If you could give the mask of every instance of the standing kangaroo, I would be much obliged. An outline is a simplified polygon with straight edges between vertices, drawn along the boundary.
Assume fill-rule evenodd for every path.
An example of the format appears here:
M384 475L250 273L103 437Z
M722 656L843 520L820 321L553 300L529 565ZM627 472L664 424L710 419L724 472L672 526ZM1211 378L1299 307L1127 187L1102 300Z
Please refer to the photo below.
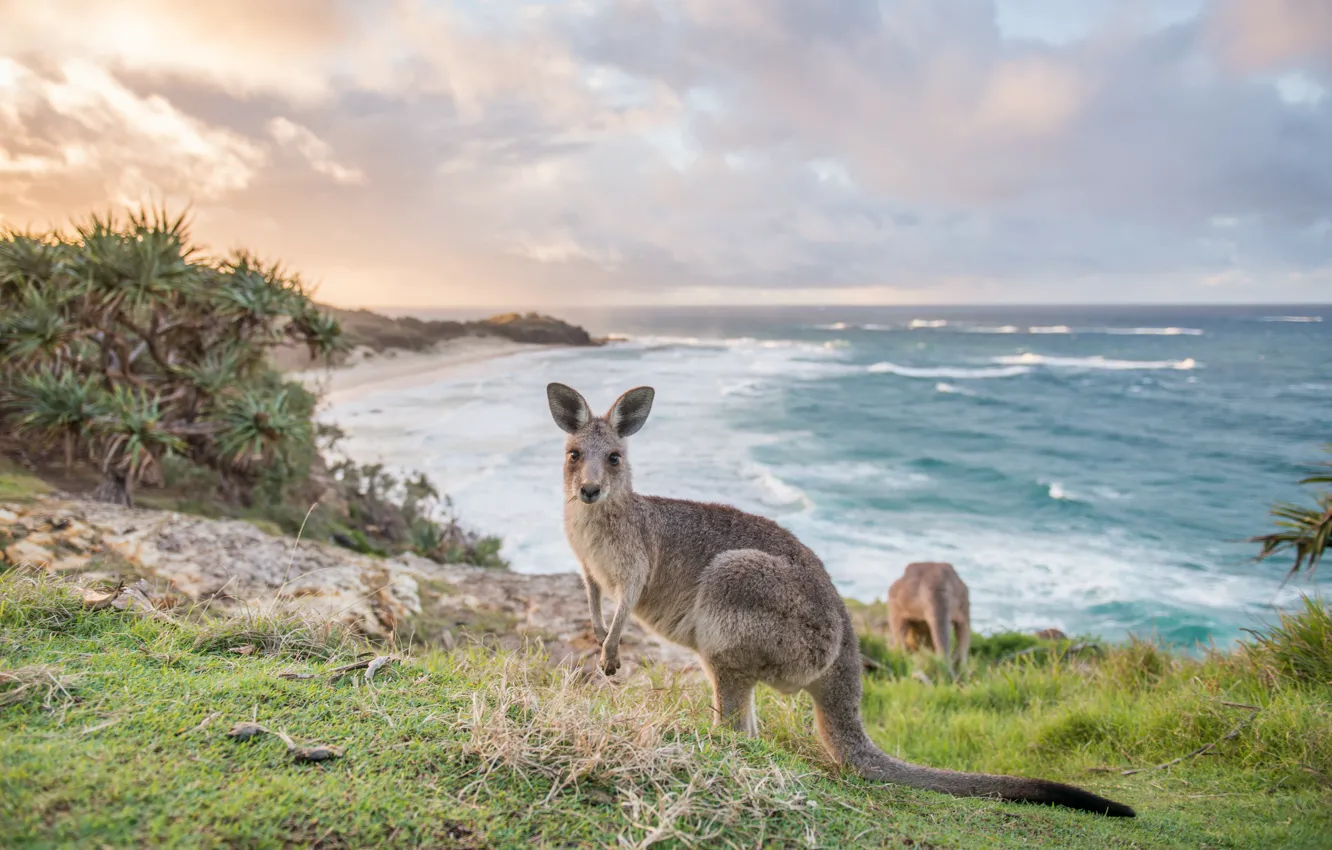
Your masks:
M903 575L890 586L887 601L890 641L896 648L907 649L908 638L922 622L927 628L933 647L953 671L965 666L968 660L970 636L969 596L967 587L950 564L938 562L908 563ZM953 663L949 642L955 628L957 665Z
M757 734L753 689L761 681L784 693L808 692L813 699L818 733L830 757L865 777L951 794L1054 804L1114 816L1135 816L1131 808L1068 785L1043 780L950 771L911 764L886 755L870 739L861 722L861 662L858 640L847 609L819 558L788 531L769 520L722 505L638 495L633 490L625 439L643 428L653 403L654 389L641 387L624 392L603 417L594 416L583 396L568 386L551 382L546 391L555 422L567 435L564 470L566 535L582 567L594 633L601 644L601 669L609 676L619 670L618 646L629 613L660 636L696 651L711 682L716 719L746 734ZM619 601L608 629L602 618L602 590Z

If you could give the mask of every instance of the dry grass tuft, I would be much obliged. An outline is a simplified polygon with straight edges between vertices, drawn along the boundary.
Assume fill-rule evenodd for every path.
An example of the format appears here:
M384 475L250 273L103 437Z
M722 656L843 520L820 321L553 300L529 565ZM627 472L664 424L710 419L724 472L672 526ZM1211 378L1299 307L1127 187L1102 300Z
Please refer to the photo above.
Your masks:
M191 611L185 615L197 620L193 649L200 652L215 653L242 651L300 659L310 658L328 661L342 657L353 656L367 648L367 644L348 628L336 621L277 604L244 608L226 616L197 616L197 612Z
M500 657L458 653L466 677L485 683L452 721L457 743L474 778L463 793L484 792L490 779L544 780L551 785L541 804L549 805L560 793L571 790L591 799L616 803L626 811L632 826L615 843L642 848L672 838L687 846L709 843L738 823L746 822L750 830L761 831L765 820L779 811L807 820L812 830L814 802L809 799L805 774L797 774L772 763L758 765L747 762L730 733L700 729L697 719L711 709L701 703L702 690L682 683L680 674L665 673L651 678L657 681L620 685L588 680L580 671L567 667L552 668L520 653Z
M81 678L77 675L69 675L50 665L35 665L12 670L0 670L0 707L15 705L40 696L43 709L50 711L58 705L74 702L77 698L71 693Z

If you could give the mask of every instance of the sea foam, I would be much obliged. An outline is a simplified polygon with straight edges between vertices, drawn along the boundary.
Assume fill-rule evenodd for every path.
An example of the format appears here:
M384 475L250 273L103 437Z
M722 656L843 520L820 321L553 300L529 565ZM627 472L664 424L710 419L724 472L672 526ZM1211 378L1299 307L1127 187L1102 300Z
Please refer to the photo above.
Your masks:
M1028 352L1023 354L992 357L992 362L1013 367L1022 366L1041 366L1072 369L1089 369L1123 371L1128 370L1191 370L1197 367L1197 362L1192 358L1177 360L1153 361L1139 361L1111 359L1100 356L1078 357L1067 357L1049 356Z
M911 367L885 361L869 365L868 372L878 374L891 374L903 377L927 379L982 379L1012 377L1025 374L1031 370L1027 365L1015 365L999 367L981 367L977 368L959 367Z

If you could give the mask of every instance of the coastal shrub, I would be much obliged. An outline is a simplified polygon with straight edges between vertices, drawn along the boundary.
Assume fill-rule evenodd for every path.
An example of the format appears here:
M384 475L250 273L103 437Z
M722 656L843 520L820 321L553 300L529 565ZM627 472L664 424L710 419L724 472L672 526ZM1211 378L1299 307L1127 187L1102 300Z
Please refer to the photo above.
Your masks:
M1242 644L1246 656L1264 675L1269 681L1293 684L1332 684L1332 610L1318 598L1304 596L1301 607L1293 611L1280 613L1278 622L1264 629L1251 631L1251 639Z
M304 344L312 357L332 355L341 346L339 323L317 308L299 277L240 250L220 259L205 259L191 242L186 219L155 211L91 217L68 233L0 232L0 412L7 435L14 443L57 451L68 474L79 460L91 461L102 480L95 497L132 506L139 483L162 483L166 458L175 456L215 471L225 496L249 504L259 490L277 491L305 477L314 454L311 419L315 397L270 368L268 351L286 343Z
M400 480L386 471L382 464L359 464L345 458L330 467L339 502L346 505L346 525L332 532L340 544L365 554L381 556L404 551L410 551L440 563L462 563L491 568L507 568L508 564L499 554L502 543L499 537L483 536L459 523L451 497L442 494L427 475L419 472Z

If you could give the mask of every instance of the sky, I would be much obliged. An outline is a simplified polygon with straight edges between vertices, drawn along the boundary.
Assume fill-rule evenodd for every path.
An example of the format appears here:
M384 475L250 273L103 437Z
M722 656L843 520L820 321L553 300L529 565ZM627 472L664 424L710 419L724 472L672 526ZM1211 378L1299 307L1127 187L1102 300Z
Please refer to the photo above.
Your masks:
M1332 1L1309 0L573 0L566 2L263 0L0 0L0 226L22 229L66 226L95 212L155 205L191 212L194 235L216 255L241 245L299 271L324 301L341 306L422 307L673 304L1311 303L1332 301Z

